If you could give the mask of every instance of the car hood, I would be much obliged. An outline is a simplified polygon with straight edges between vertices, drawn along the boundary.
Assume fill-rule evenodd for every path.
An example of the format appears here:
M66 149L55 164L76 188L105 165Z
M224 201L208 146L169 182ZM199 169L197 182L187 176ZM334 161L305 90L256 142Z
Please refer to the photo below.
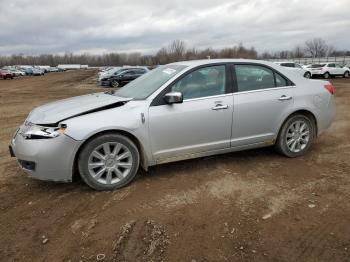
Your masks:
M57 124L61 121L70 118L94 112L108 109L120 106L124 104L131 99L127 98L117 97L117 96L105 93L95 93L66 99L53 102L38 107L33 110L29 115L26 121L36 124L49 125Z

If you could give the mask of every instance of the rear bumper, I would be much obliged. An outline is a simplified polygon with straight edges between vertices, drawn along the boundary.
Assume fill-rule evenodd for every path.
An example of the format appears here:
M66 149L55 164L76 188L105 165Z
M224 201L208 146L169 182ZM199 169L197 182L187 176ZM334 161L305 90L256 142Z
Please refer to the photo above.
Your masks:
M79 147L84 141L77 141L65 135L50 139L26 139L18 133L11 142L9 149L12 156L16 157L18 163L25 173L31 177L37 179L42 180L59 181L68 182L72 180L73 169L74 165L74 159Z
M336 115L336 105L334 96L331 96L331 97L328 103L327 107L324 108L321 113L322 117L319 117L318 122L318 134L320 134L322 133L330 127Z

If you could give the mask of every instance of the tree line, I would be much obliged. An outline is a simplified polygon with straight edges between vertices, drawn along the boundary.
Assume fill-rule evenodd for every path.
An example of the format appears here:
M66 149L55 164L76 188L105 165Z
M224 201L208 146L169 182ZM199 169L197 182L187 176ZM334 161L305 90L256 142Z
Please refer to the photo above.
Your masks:
M110 66L133 65L159 65L184 60L227 58L265 59L286 58L284 59L310 57L341 56L350 56L350 51L340 51L327 44L322 38L315 38L307 41L302 45L298 45L291 50L285 50L274 52L270 52L266 51L260 54L252 47L248 48L241 44L235 46L219 49L208 48L204 49L188 48L184 41L180 40L175 40L167 46L162 48L153 55L147 55L139 52L129 53L109 53L100 55L67 53L63 55L44 54L35 56L27 56L22 54L7 56L0 56L0 66L11 65L45 65L56 66L59 64L86 64L90 66Z

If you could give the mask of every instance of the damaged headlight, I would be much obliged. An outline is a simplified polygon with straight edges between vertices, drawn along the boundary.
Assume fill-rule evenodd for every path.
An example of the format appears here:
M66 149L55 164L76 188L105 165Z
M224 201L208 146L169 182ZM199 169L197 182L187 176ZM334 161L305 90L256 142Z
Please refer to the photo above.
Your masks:
M20 134L27 139L43 139L54 138L59 136L65 132L66 126L62 125L58 127L49 127L41 126L30 123L26 123L22 129L21 127Z

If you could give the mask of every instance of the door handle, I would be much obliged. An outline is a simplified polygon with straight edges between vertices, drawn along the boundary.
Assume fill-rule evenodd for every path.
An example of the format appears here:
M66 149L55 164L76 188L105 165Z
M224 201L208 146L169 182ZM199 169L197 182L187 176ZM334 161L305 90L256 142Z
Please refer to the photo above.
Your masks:
M217 110L228 109L229 106L227 105L218 104L216 105L211 109L213 110Z
M293 99L292 98L292 96L289 96L283 95L279 98L277 99L280 101L284 101Z

